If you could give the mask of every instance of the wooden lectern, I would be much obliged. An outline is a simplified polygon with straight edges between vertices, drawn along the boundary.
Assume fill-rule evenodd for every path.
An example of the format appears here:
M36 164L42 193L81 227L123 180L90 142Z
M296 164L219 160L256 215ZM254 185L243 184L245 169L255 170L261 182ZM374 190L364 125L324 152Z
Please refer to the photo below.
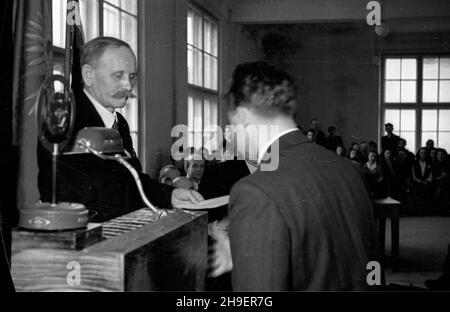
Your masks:
M27 231L18 228L13 231L12 246L12 276L17 291L201 291L205 289L205 281L207 266L207 213L173 210L166 216L154 222L152 213L148 208L144 208L101 224L91 224L85 229L71 231L49 232Z

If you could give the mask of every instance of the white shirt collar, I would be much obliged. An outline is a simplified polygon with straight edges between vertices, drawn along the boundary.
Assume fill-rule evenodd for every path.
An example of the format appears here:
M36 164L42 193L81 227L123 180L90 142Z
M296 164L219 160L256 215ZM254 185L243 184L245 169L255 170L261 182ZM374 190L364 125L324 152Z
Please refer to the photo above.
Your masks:
M258 165L260 164L266 152L271 145L277 140L281 137L291 132L298 131L299 131L299 128L296 127L294 128L287 129L279 133L272 138L259 150L258 159Z
M92 103L100 116L106 128L112 128L113 125L117 118L116 112L115 111L112 113L108 110L96 100L95 100L89 92L85 89L83 90L88 98Z

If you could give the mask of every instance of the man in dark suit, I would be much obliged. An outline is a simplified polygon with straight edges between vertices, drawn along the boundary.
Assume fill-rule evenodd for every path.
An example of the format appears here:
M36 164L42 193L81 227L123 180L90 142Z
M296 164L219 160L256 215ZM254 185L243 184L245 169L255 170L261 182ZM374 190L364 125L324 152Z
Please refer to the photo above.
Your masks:
M228 95L230 120L234 125L257 126L259 138L264 137L262 131L270 125L270 133L265 141L250 139L249 148L257 149L259 170L235 183L231 191L229 209L229 239L232 261L220 262L220 255L216 258L215 269L223 272L232 269L232 285L234 291L319 290L360 290L366 288L367 264L372 260L376 239L372 201L360 174L351 163L318 145L309 143L305 137L298 129L292 117L296 105L291 78L286 74L263 62L241 64L236 68Z
M398 143L400 139L401 138L393 133L394 128L392 124L390 123L386 123L385 126L386 135L381 138L381 143L382 153L384 153L384 151L388 149L395 154L397 153L398 147Z
M130 163L139 173L145 192L152 204L161 208L178 207L186 201L195 203L202 199L201 195L193 190L175 189L157 182L141 172L142 168L134 150L128 124L124 117L116 110L124 107L129 97L133 96L132 92L137 77L136 57L128 44L115 38L107 37L100 37L87 42L83 47L81 53L81 61L84 90L75 94L76 104L76 115L73 133L64 152L71 151L77 132L85 127L104 127L117 129L123 141L123 147L131 156ZM58 166L58 183L57 200L82 203L97 213L95 221L101 222L143 207L136 185L130 173L118 163L112 160L102 160L93 155L87 154L61 156ZM39 168L38 185L42 201L49 201L51 197L51 154L38 142L38 162Z

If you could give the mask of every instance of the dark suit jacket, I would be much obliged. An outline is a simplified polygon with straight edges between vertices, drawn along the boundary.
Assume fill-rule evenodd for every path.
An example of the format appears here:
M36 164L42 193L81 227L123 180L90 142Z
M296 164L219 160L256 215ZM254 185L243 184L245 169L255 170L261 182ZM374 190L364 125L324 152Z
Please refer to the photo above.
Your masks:
M233 185L242 178L250 174L248 167L245 160L231 160L207 166L201 180L199 187L199 193L206 199L229 195ZM227 205L219 208L213 209L208 212L209 223L215 220L220 220L227 216Z
M377 244L373 214L373 204L360 174L350 162L316 144L310 144L299 130L283 136L279 141L279 165L277 171L259 171L239 181L232 189L229 208L230 220L230 238L232 257L234 266L232 273L233 290L239 291L309 290L357 290L366 288L366 266L369 261L374 260L370 254Z
M93 155L87 154L61 156L58 162L58 177L57 202L65 201L82 203L97 213L94 221L101 222L140 208L144 207L133 178L128 170L115 161L102 160ZM72 148L77 132L85 127L105 127L104 123L95 108L83 91L76 96L76 118L73 133L64 151L68 151ZM38 142L38 164L39 168L38 183L42 201L51 201L51 154ZM152 180L147 174L139 173L147 196L153 204L162 208L170 207L171 188ZM137 171L141 173L141 165L133 150L129 127L123 115L117 114L120 134L122 138L124 147L134 157L129 161Z

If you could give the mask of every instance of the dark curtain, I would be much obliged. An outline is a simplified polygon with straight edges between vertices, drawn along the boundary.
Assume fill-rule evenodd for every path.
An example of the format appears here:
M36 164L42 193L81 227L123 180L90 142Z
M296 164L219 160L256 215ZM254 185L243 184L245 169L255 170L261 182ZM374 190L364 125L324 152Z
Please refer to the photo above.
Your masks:
M1 85L0 97L0 170L3 182L0 188L0 291L14 291L14 287L10 273L9 261L10 257L11 229L17 223L16 192L17 170L17 150L12 144L12 96L13 56L13 0L8 0L0 2L0 55L2 55L2 69L0 72L0 87Z

